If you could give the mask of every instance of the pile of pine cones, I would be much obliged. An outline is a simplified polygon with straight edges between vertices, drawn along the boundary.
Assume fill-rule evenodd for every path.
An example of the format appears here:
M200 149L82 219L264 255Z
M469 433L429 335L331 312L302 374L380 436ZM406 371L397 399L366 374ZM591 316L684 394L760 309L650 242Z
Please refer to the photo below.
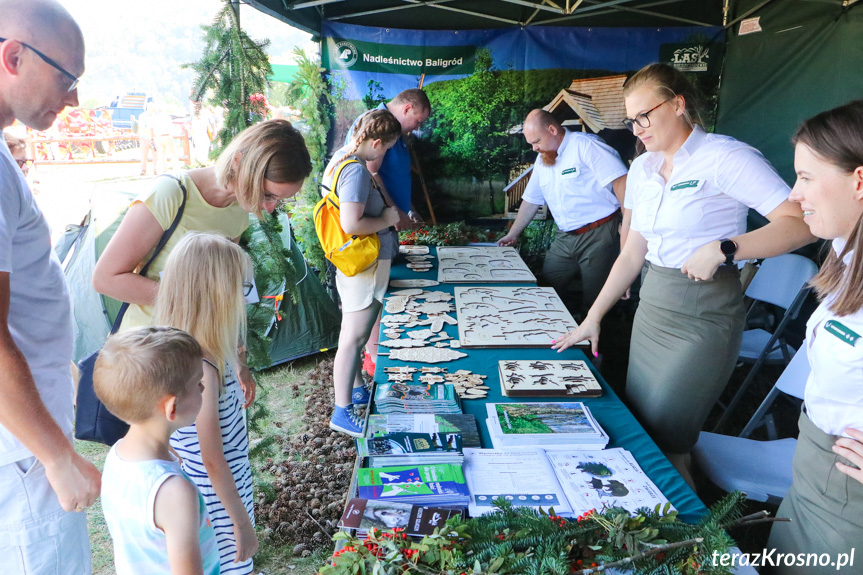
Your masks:
M268 504L265 493L259 493L255 509L257 523L265 525L264 535L285 544L294 543L294 555L307 556L311 550L331 543L331 535L338 530L337 524L344 509L356 456L353 438L329 429L328 425L334 403L332 380L333 361L327 358L309 373L304 399L306 403L304 423L299 432L290 437L276 436L276 441L285 457L285 461L277 462L268 459L262 469L276 476L273 486L277 495L275 500ZM299 386L293 386L295 397L301 392Z

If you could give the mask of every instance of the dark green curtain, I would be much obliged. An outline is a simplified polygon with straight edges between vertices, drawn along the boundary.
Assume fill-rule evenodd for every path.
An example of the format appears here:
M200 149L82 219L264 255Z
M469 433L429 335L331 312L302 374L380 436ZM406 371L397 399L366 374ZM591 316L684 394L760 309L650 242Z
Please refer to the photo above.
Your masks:
M863 1L843 9L842 0L774 0L751 15L760 17L761 32L743 36L737 36L739 24L735 24L729 33L724 70L721 82L716 132L732 136L758 148L777 169L790 185L794 183L793 152L790 137L802 121L822 111L863 97ZM762 0L745 0L736 5L736 12L742 15L749 7L760 4Z

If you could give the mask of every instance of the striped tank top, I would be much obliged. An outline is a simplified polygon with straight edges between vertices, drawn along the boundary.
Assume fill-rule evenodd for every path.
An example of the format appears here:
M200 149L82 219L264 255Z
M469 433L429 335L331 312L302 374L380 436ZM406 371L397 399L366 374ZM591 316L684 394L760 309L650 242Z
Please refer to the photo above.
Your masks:
M171 436L170 443L182 459L182 468L198 487L203 496L216 534L221 562L221 575L245 575L253 572L253 563L251 559L241 563L233 563L236 556L236 542L233 530L234 525L217 496L202 461L196 428L195 424L178 430ZM221 434L225 458L232 472L239 495L254 526L253 492L249 454L248 436L244 414L244 397L233 367L226 364L223 389L218 405Z

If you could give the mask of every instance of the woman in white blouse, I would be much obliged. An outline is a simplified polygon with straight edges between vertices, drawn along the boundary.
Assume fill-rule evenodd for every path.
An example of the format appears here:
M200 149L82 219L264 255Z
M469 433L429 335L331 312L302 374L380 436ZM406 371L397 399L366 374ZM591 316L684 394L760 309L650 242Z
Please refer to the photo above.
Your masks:
M790 198L801 205L807 224L814 235L832 241L832 249L819 273L811 282L822 301L807 323L807 348L811 369L805 390L805 409L799 420L800 431L794 461L793 484L779 509L778 516L792 519L790 523L774 523L768 547L780 553L817 554L819 569L812 562L780 567L780 573L801 573L836 572L837 566L820 564L822 553L830 559L824 563L840 561L839 554L851 554L853 547L863 546L863 474L863 446L857 441L863 437L863 378L863 99L818 115L805 122L794 136L797 180ZM846 555L847 572L862 573L863 551L861 547L853 569Z
M633 328L626 391L627 402L665 454L691 485L687 459L709 412L723 390L736 363L745 316L738 270L733 261L778 256L813 241L798 206L788 201L789 188L757 150L732 138L708 133L701 128L692 85L682 73L665 64L652 64L637 72L623 87L628 118L624 121L647 151L633 161L627 179L624 222L631 218L630 233L602 291L580 326L551 347L561 350L587 338L596 354L601 319L641 272L645 260L649 263ZM746 218L749 207L758 210L770 223L746 234Z

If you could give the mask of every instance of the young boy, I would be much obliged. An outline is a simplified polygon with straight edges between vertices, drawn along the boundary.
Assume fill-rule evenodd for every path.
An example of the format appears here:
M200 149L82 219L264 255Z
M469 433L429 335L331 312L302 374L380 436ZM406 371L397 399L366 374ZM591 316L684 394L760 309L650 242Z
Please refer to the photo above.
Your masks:
M100 399L111 412L130 425L127 435L113 446L106 458L102 479L101 499L105 520L114 543L115 568L118 575L162 574L185 575L218 575L220 568L214 530L209 521L204 500L169 449L169 438L173 432L194 422L202 404L202 351L195 339L184 331L168 327L142 327L111 336L102 349L94 369L94 388Z

